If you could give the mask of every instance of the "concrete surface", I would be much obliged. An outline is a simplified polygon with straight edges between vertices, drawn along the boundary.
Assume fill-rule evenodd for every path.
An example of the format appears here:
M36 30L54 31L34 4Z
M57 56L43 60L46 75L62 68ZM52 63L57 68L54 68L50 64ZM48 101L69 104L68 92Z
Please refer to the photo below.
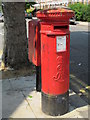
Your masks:
M2 80L0 80L0 120L1 120L2 116ZM1 77L1 73L0 75Z
M35 91L36 79L35 81L36 76L34 75L32 76L22 77L10 79L6 79L2 80L2 114L3 118L88 118L88 104L77 95L76 93L71 90L68 92L70 92L69 103L69 112L67 114L60 116L55 116L57 117L47 115L42 112L41 107L41 93Z
M87 26L85 25L90 26L90 22L88 22L76 21L76 24L83 25L84 25Z

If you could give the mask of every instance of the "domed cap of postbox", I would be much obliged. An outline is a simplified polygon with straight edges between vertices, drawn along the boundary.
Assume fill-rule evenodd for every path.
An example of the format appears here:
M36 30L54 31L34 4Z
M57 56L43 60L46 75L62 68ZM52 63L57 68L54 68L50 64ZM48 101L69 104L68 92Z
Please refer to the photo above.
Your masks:
M41 10L36 13L37 18L38 18L44 21L48 20L53 21L69 21L69 19L73 17L75 15L73 11L68 9L62 8L58 8L60 9L51 9L45 10Z

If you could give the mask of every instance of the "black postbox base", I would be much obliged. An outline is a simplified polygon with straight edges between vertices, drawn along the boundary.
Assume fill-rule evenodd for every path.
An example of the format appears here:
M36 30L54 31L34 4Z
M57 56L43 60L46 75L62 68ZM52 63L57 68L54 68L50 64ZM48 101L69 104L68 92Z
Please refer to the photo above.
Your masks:
M42 92L42 111L47 114L49 115L56 116L62 115L68 112L69 108L69 91L65 92L67 93L61 95L55 96L49 95Z
M36 90L37 92L41 92L41 66L36 66Z

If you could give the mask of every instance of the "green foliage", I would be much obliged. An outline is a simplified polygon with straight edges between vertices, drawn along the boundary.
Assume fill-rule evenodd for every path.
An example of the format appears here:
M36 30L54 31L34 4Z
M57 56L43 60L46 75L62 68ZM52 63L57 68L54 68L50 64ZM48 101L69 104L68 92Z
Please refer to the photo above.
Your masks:
M30 4L28 2L26 5L26 9L30 8Z
M31 5L32 8L33 6L32 5L36 4L36 2L26 2L26 9L29 9Z
M27 97L32 98L32 96L30 95Z
M0 12L2 12L2 4L0 0Z
M32 5L36 4L34 3L36 2L26 2L26 6L25 9L27 13L31 13L34 9ZM31 8L30 9L30 7L31 7Z
M79 21L89 21L90 19L90 5L88 5L80 3L77 3L73 4L69 4L69 7L73 10L75 11L76 20Z
M88 13L87 17L87 21L90 22L90 5L89 3L88 8L87 15Z
M26 9L26 12L30 14L31 13L33 13L31 12L35 9Z

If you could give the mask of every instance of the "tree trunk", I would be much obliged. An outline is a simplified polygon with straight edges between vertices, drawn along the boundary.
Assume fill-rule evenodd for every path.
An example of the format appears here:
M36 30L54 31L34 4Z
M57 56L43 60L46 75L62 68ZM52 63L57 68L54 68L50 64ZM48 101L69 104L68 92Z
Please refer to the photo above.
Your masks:
M3 57L3 61L5 64L5 66L9 66L15 68L22 66L26 64L27 64L28 61L27 46L26 30L25 17L25 3L23 2L19 3L21 2L6 2L2 3L4 4L3 10L4 16L4 44Z

